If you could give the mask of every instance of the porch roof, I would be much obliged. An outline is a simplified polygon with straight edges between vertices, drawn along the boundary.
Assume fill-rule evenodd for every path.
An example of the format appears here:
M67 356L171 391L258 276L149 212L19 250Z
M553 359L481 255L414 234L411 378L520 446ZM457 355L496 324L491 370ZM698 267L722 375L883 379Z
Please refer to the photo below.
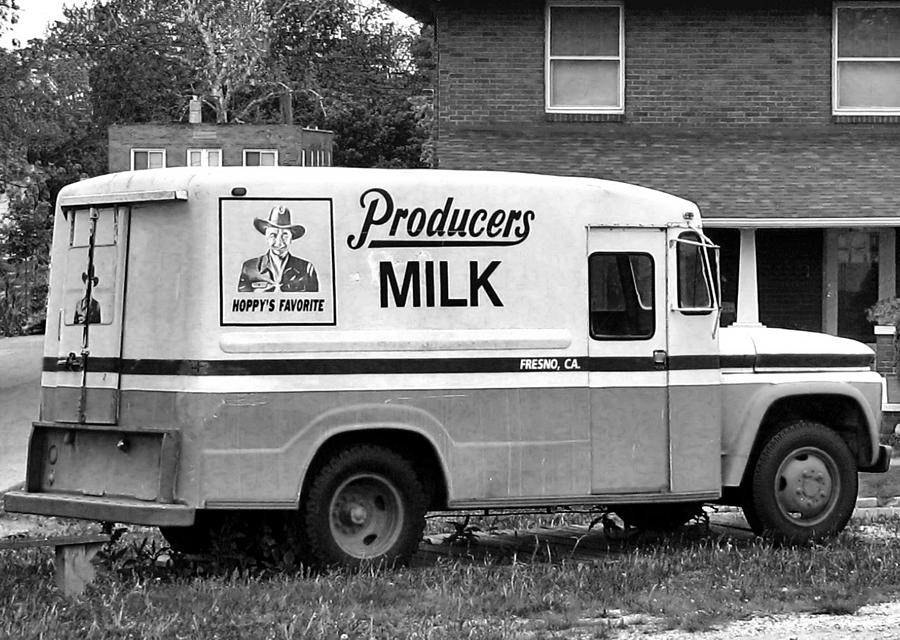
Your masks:
M772 227L873 226L900 226L900 128L878 129L864 125L841 125L784 128L738 127L730 129L616 125L561 125L549 136L546 128L500 127L479 130L447 127L438 151L441 167L527 171L586 176L625 181L669 192L698 203L706 223L712 226ZM477 145L486 151L472 153Z
M714 226L773 227L900 226L900 172L897 134L849 126L755 134L751 131L720 134L674 136L667 141L659 138L652 144L681 165L683 170L673 172L671 166L665 176L659 175L658 160L654 158L640 179L693 200L699 204L707 224Z

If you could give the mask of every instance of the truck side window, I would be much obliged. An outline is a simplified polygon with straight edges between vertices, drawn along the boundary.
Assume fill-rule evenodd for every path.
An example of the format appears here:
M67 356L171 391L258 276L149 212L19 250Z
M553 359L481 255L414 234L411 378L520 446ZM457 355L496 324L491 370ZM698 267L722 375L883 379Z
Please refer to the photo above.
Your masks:
M696 232L688 232L680 235L676 244L678 279L678 308L682 310L709 312L716 307L717 295L713 288L718 286L717 263L713 244L704 241Z
M654 299L654 264L650 254L634 253L603 253L589 255L589 305L591 337L595 339L646 339L653 335L655 326Z

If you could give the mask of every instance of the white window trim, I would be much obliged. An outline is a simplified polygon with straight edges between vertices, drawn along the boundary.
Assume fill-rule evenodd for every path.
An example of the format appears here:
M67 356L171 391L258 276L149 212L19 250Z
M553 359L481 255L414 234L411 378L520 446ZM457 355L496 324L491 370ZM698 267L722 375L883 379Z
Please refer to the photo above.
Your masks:
M544 23L545 41L545 112L550 113L625 114L625 43L624 2L616 0L548 0L545 7L545 19ZM597 7L617 7L619 11L619 49L618 56L580 56L574 57L558 56L553 59L603 60L614 60L619 61L618 96L618 106L600 107L569 107L551 106L551 66L550 43L550 23L551 7L562 7L576 7L580 6Z
M132 148L130 151L130 164L131 170L135 170L135 154L139 152L154 153L162 153L162 168L167 167L167 160L166 149L162 148Z
M838 62L900 62L900 57L879 58L874 57L854 58L838 58L838 10L849 8L853 9L874 8L900 8L900 2L834 2L832 16L832 115L900 115L900 107L871 107L861 108L839 107Z
M301 148L301 166L322 167L326 167L331 166L331 152L322 148Z
M243 161L243 165L247 167L247 153L270 153L274 154L275 163L274 166L279 166L279 153L277 149L267 148L254 148L250 149L244 149L242 155Z
M201 167L209 167L208 160L210 152L218 152L220 162L218 166L223 166L223 153L221 148L189 148L186 150L185 161L187 167L191 167L190 158L191 153L195 152L199 152L202 154L201 159Z

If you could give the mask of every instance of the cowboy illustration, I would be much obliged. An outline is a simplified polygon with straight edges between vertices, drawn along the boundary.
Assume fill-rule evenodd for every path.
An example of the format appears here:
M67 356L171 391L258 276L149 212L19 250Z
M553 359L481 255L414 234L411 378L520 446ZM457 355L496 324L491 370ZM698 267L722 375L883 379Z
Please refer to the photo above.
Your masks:
M73 320L74 324L99 324L101 321L101 309L99 301L92 296L89 297L86 291L84 296L78 302L75 308ZM99 284L99 278L93 275L92 280L92 286L95 287ZM87 283L88 273L82 273L82 282Z
M267 219L255 218L253 223L256 230L265 236L268 246L267 252L259 257L247 260L243 264L238 286L238 292L318 292L319 288L317 272L312 263L293 255L289 251L291 243L305 235L305 228L298 224L292 224L291 211L283 206L275 206L271 210Z

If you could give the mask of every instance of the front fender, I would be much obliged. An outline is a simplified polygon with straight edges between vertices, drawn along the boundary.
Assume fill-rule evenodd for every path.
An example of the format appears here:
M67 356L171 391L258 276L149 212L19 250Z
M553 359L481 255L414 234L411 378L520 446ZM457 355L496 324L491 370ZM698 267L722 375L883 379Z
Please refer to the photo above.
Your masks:
M856 384L834 381L805 381L769 384L758 387L749 399L739 401L747 407L739 421L733 419L739 426L723 438L723 448L722 481L724 487L735 487L741 484L747 464L766 414L775 403L788 398L806 396L838 396L848 399L857 406L864 421L869 441L868 454L863 458L874 464L879 454L879 422L881 390L873 388L870 399ZM727 391L731 385L726 385L725 401L727 407L732 399ZM874 387L874 382L859 383Z

